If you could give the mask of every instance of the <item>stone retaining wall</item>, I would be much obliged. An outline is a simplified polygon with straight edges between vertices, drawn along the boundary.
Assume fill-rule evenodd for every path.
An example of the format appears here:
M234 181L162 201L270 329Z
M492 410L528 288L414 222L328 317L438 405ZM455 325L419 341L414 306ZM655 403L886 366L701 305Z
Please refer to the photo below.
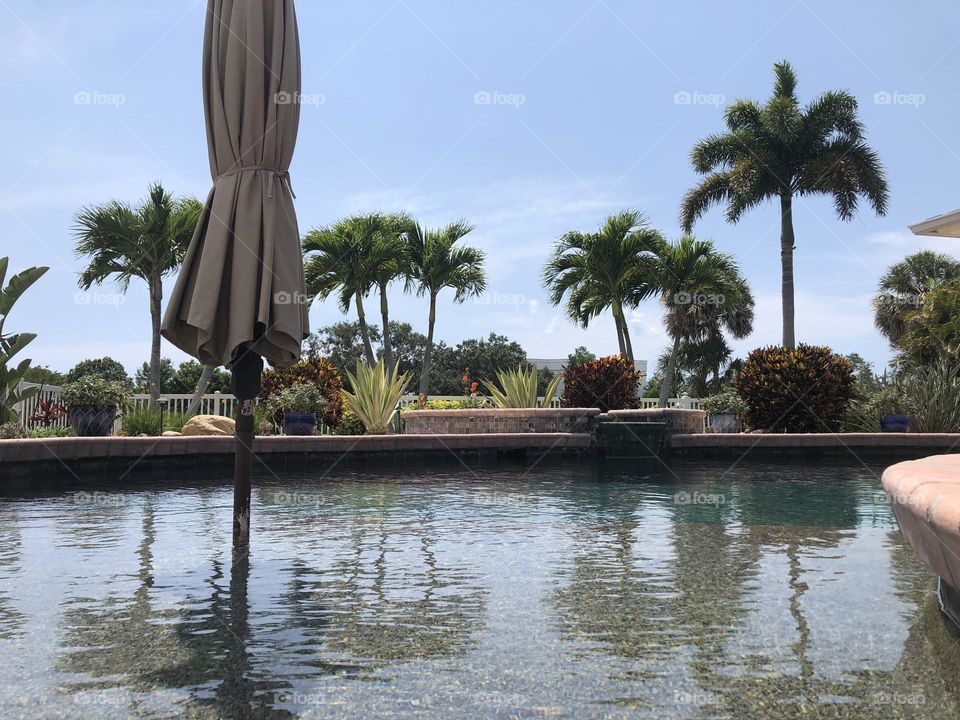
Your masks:
M671 434L690 434L705 433L706 411L700 410L673 408L653 408L651 409L614 410L600 416L598 420L609 422L663 422L667 424Z
M516 409L503 409L414 410L402 412L406 435L443 434L490 434L513 433L586 433L591 431L593 419L601 413L598 408L572 408Z

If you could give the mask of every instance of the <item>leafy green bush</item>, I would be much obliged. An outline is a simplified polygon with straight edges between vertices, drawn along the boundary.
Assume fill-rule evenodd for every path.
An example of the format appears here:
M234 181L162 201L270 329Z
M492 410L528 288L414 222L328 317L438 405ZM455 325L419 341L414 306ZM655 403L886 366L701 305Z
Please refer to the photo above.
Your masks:
M333 430L333 435L346 436L356 436L365 434L365 428L359 417L351 411L347 410L342 415L340 423Z
M156 436L162 434L161 425L160 411L144 408L133 410L123 414L121 421L121 434L130 437L137 437L143 435Z
M40 427L31 429L26 436L30 438L41 439L67 437L74 437L74 432L72 427Z
M879 388L859 395L851 403L843 423L842 429L847 432L881 432L880 421L882 416L900 413L909 413L910 404L904 394L902 386L889 384Z
M63 386L61 393L61 401L66 407L77 406L120 406L127 397L127 388L119 382L105 380L96 376L88 375Z
M494 408L493 403L485 397L473 396L469 396L457 400L435 399L427 400L423 409L434 410L448 410L471 409ZM418 403L413 403L403 408L402 412L416 411L420 409Z
M839 430L853 396L853 372L850 362L826 347L800 344L794 351L778 346L760 348L751 352L733 383L737 394L748 404L746 421L752 428L789 432L822 432Z
M597 407L604 411L636 408L638 404L638 388L641 378L631 361L620 356L610 356L590 362L567 366L563 374L564 390L561 400L562 407Z
M906 401L903 410L910 415L910 431L915 432L960 432L960 366L955 362L941 361L929 366L914 370L897 381L898 391Z
M313 383L298 383L290 386L270 396L266 402L266 410L275 416L287 412L316 413L319 419L326 413L328 401L317 384Z
M27 437L27 433L25 429L20 426L15 420L0 424L0 440L21 439Z
M307 383L316 385L327 402L322 418L317 418L330 427L337 427L346 408L346 403L344 399L342 378L332 363L321 357L312 357L301 361L284 370L268 369L262 374L260 398L261 403L266 404L272 396L291 386ZM273 418L275 423L280 423L283 419L276 414Z
M133 389L133 384L123 365L110 357L80 361L64 376L65 383L69 384L90 376L94 376L106 381L119 383L129 390Z
M731 413L742 419L746 418L748 410L746 402L735 392L731 390L726 390L706 398L701 403L701 409L712 415L728 413Z

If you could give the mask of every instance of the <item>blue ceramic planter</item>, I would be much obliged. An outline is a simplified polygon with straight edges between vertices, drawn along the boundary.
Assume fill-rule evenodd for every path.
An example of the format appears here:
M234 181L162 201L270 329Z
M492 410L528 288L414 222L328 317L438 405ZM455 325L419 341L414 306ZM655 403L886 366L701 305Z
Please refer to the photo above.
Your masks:
M910 419L909 415L901 414L883 415L880 420L881 432L908 432Z
M285 435L298 436L306 436L313 435L316 427L316 413L305 413L285 412L283 415L283 430Z

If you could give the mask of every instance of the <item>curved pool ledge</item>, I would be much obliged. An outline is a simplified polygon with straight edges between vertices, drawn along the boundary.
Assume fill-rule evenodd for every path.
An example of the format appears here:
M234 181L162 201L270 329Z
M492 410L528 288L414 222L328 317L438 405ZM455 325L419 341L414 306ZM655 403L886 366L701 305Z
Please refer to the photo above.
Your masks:
M902 533L923 561L949 588L941 587L941 601L944 611L960 626L960 604L957 590L960 586L960 455L936 455L920 459L899 463L886 469L883 475L883 484L891 503Z

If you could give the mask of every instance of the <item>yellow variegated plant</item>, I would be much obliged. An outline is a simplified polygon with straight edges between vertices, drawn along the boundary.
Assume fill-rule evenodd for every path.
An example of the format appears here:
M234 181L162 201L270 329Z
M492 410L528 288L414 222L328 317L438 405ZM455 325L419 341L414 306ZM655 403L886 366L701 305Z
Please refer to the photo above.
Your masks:
M358 362L355 374L346 371L353 391L344 393L347 398L350 410L360 419L366 429L366 434L387 434L391 432L390 425L396 413L398 404L410 381L410 373L398 374L398 363L394 364L393 370L389 375L382 360L372 367Z
M538 373L535 367L520 365L516 370L498 371L497 376L499 387L494 382L488 381L484 382L496 405L501 408L534 408L541 407L538 402ZM562 375L558 372L551 381L545 391L542 407L549 407L551 402L557 391Z

